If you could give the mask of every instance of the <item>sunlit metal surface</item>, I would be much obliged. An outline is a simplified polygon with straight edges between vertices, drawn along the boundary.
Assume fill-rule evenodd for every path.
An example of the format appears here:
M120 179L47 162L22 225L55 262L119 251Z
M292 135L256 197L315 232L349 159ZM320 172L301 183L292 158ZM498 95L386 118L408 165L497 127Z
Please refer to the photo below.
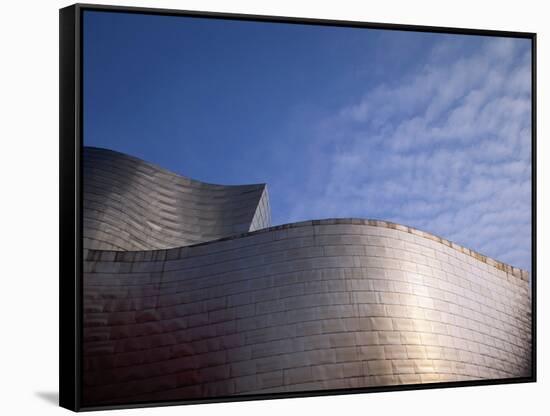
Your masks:
M527 273L421 231L381 221L345 219L302 222L246 233L198 245L164 250L126 252L86 250L84 284L84 402L91 404L212 397L239 394L266 393L530 376L531 370L531 308Z

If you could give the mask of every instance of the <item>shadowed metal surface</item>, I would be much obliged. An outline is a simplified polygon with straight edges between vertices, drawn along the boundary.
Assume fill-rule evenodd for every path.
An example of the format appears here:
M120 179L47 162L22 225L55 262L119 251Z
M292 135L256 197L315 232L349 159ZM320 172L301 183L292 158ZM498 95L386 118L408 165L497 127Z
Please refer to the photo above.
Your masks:
M111 150L89 147L83 149L83 248L107 250L155 250L194 244L271 226L268 194L266 184L229 186L204 183L180 176L142 160Z
M407 227L381 221L345 219L313 221L279 226L196 245L165 250L130 252L85 250L84 296L83 397L85 404L126 403L141 401L198 398L238 394L267 393L530 376L531 372L531 310L527 273L486 257L438 237Z

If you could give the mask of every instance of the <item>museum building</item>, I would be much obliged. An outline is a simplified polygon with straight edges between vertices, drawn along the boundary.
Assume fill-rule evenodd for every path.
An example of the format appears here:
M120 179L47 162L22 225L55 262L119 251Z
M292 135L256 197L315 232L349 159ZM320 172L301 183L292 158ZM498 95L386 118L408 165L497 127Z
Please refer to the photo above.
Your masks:
M97 405L159 400L198 399L224 396L359 388L395 385L527 377L531 375L531 304L528 273L426 232L386 221L350 218L317 220L271 226L269 198L266 184L229 186L203 183L176 174L139 159L110 150L88 147L83 149L83 405Z

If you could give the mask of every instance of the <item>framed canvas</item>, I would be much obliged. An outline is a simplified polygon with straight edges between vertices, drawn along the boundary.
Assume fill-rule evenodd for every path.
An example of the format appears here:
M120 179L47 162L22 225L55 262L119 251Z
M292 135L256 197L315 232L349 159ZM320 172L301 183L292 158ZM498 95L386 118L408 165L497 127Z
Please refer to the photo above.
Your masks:
M536 34L530 33L75 4L60 10L60 405L73 411L530 382L536 381L536 240L535 236Z

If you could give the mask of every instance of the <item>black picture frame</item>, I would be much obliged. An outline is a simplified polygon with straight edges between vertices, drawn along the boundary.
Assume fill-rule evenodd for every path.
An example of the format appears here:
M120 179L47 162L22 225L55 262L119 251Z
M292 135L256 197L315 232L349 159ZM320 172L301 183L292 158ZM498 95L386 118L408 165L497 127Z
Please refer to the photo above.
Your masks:
M537 333L536 304L537 300L536 227L537 220L536 205L536 137L537 116L536 77L536 33L457 28L320 19L223 13L83 4L76 4L59 10L60 27L59 62L60 104L59 115L60 139L60 196L59 299L60 327L59 350L59 406L75 411L129 408L204 403L334 395L486 385L535 382L537 365L536 357ZM170 16L198 17L247 21L347 27L452 34L479 35L530 39L532 47L532 121L532 168L531 172L532 182L532 247L531 296L532 302L532 375L528 377L458 382L442 382L435 384L413 384L345 389L218 397L196 400L159 401L110 405L82 406L82 335L83 299L82 276L83 272L82 239L82 161L83 133L82 22L83 14L85 10Z

